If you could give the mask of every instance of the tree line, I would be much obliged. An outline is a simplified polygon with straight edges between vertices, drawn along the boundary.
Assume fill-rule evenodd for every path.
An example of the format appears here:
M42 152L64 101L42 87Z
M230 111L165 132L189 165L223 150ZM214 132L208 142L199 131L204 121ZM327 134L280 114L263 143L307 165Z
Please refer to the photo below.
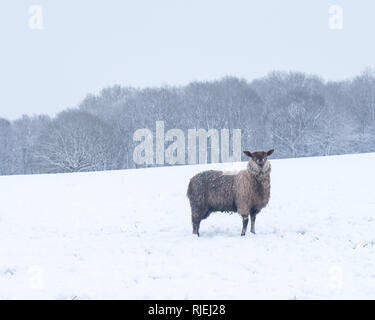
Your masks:
M61 112L54 117L45 115L29 116L25 115L14 121L0 118L0 175L93 171L123 169L142 167L133 162L133 151L138 142L133 142L133 134L137 129L146 128L155 131L155 121L164 121L166 130L176 128L186 131L193 128L206 129L242 129L242 145L244 149L253 150L276 148L275 158L299 157L371 152L375 152L375 71L369 68L358 76L342 81L325 81L319 77L299 72L274 72L264 77L250 82L234 77L228 77L215 81L197 81L181 87L136 88L117 85L103 89L98 95L90 94L76 107Z

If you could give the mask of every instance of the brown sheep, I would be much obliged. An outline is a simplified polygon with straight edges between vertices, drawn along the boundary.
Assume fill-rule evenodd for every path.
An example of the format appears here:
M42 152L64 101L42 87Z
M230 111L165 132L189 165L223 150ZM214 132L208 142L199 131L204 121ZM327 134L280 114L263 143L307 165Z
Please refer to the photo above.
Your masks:
M225 172L212 170L202 172L194 176L190 181L188 188L187 195L190 201L192 216L193 234L199 235L199 228L201 220L206 219L211 213L216 211L225 212L237 212L243 217L243 226L241 236L245 235L250 214L251 222L251 232L255 234L255 223L256 215L268 204L270 196L270 175L271 167L270 162L266 159L275 151L272 149L267 152L261 151L252 152L244 151L244 154L250 158L246 169L238 172L229 174Z

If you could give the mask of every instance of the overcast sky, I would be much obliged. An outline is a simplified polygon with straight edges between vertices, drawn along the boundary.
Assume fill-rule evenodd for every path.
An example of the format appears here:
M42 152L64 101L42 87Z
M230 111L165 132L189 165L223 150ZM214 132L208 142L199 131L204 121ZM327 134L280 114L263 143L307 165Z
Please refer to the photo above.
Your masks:
M229 75L243 77L249 80L264 76L272 70L294 70L317 74L328 80L344 79L360 73L366 66L375 66L375 1L371 0L304 0L147 0L33 0L1 0L0 9L0 117L14 119L24 114L53 114L66 108L75 106L89 93L96 93L104 87L115 84L139 86L183 85L191 81L214 79ZM333 30L329 28L329 6L337 3L343 7L343 30ZM43 9L43 30L32 30L29 26L29 6L37 4Z

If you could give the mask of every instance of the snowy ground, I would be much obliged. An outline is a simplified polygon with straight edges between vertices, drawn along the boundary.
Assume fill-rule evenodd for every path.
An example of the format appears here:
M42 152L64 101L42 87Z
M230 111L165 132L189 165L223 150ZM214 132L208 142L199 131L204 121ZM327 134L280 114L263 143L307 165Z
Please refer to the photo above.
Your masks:
M271 161L273 167L270 205L259 214L257 221L257 234L240 237L242 223L239 216L220 213L212 214L201 226L201 238L191 235L190 208L185 194L189 177L206 168L232 169L233 165L226 164L78 174L0 177L0 298L73 299L242 299L375 298L375 199L374 192L375 170L375 154L366 154L321 158L312 158Z

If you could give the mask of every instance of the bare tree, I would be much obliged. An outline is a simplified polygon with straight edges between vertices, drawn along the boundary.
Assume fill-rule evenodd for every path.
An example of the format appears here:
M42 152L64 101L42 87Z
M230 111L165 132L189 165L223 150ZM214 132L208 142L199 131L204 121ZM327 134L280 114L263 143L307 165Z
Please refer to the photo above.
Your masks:
M11 174L13 171L12 153L13 151L13 141L12 128L11 124L8 120L0 118L0 175Z
M96 117L88 113L80 111L67 111L60 114L40 138L37 154L37 158L42 162L48 172L72 172L91 171L112 169L110 158L112 150L110 140L111 136L111 132L110 128Z
M318 96L311 96L302 91L299 91L285 97L287 101L285 106L280 108L280 110L274 115L273 122L271 129L271 134L275 143L279 146L282 147L280 151L289 150L288 152L292 157L296 157L300 155L304 155L308 154L312 145L314 145L319 138L314 131L316 128L322 114L324 107L322 99Z

